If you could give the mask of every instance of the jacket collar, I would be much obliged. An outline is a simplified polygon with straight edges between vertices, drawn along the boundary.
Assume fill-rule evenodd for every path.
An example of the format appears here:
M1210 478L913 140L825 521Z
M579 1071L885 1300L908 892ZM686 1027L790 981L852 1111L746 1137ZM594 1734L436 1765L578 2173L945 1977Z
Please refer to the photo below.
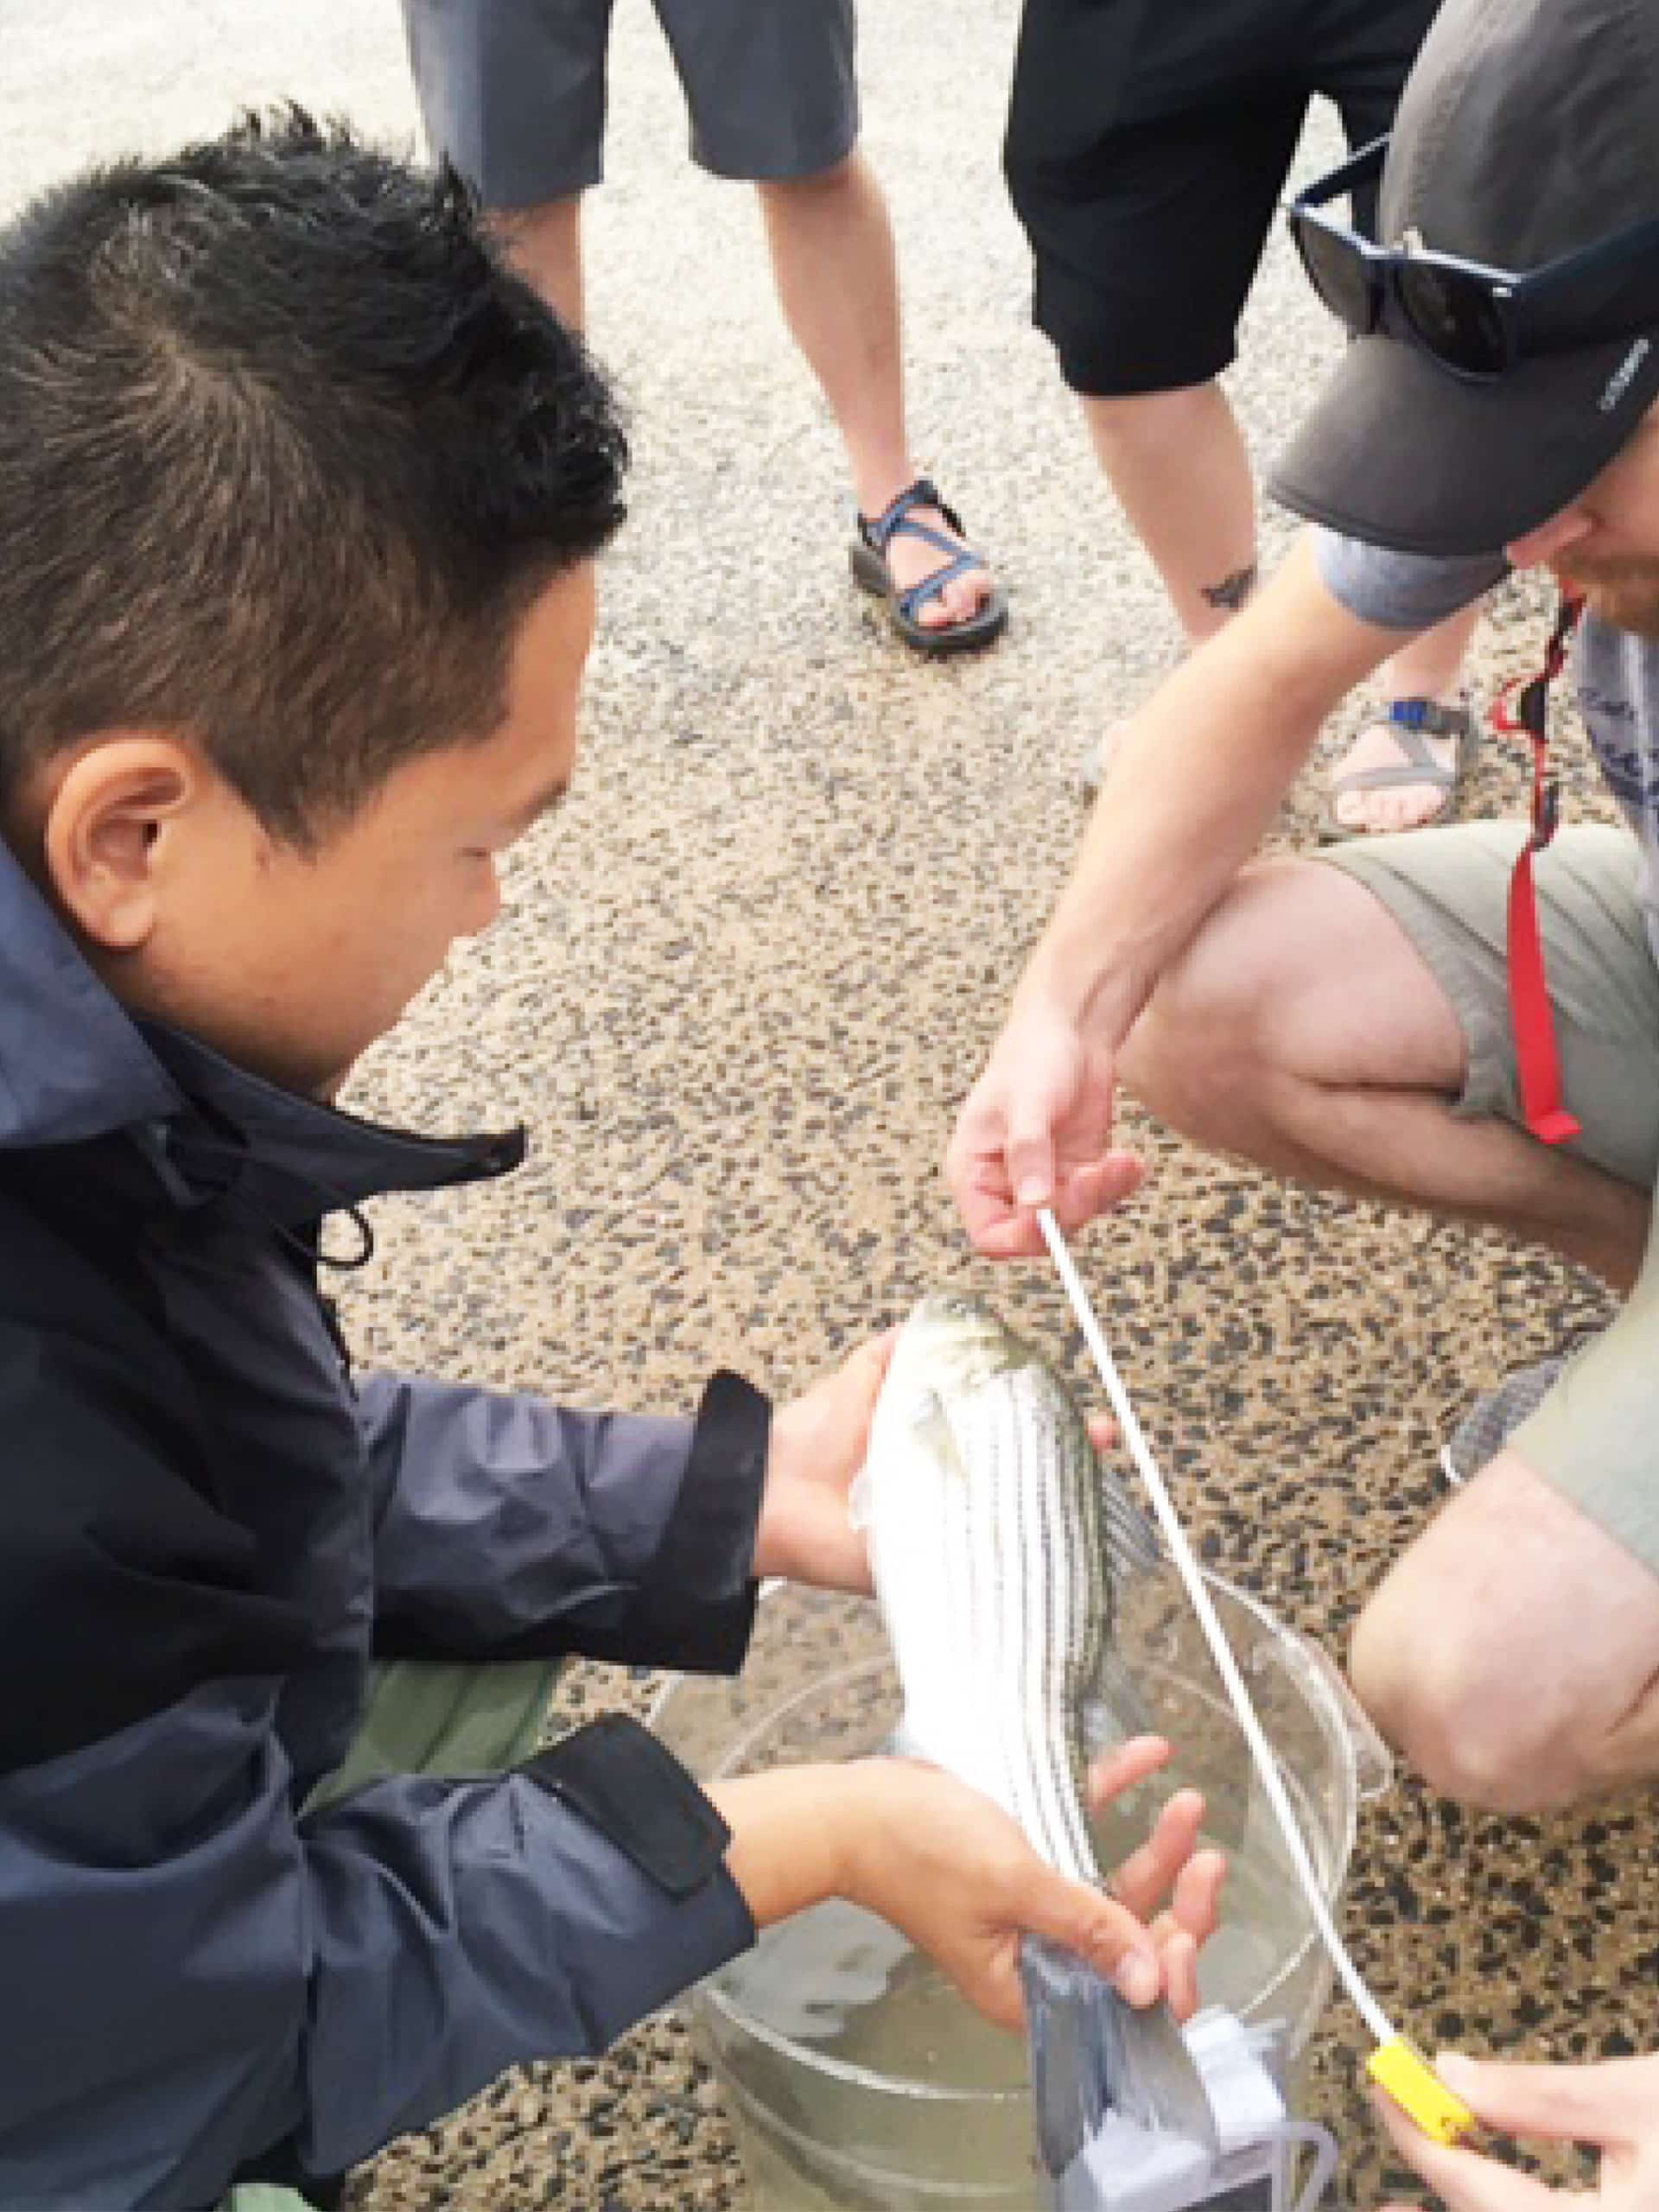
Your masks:
M146 1143L181 1180L181 1201L232 1191L274 1223L296 1226L325 1211L392 1191L416 1192L495 1177L517 1166L524 1156L524 1131L432 1137L378 1124L283 1088L228 1061L199 1039L164 1025L145 1021L137 1025L153 1054L175 1083L186 1103L186 1113L168 1124L164 1139L150 1131Z
M178 1112L184 1103L170 1077L145 1046L128 1015L92 970L4 842L0 840L0 1148L74 1142L103 1135L134 1122Z
M10 850L0 841L0 1152L70 1145L128 1132L173 1202L185 1207L233 1190L274 1223L294 1225L385 1192L428 1189L498 1175L518 1165L524 1151L524 1131L433 1139L375 1124L276 1085L230 1062L200 1040L167 1025L132 1017L99 978Z

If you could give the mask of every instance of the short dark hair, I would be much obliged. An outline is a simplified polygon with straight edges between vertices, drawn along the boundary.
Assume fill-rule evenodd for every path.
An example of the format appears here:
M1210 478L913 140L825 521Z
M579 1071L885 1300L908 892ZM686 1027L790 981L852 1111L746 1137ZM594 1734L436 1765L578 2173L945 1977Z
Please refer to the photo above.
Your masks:
M120 160L48 193L0 234L0 808L26 774L79 738L111 727L166 728L195 741L274 835L305 848L346 820L404 760L486 737L500 724L510 652L524 611L553 578L599 551L620 524L626 444L607 387L580 342L499 259L454 173L425 171L292 107L245 118L224 136L156 162Z

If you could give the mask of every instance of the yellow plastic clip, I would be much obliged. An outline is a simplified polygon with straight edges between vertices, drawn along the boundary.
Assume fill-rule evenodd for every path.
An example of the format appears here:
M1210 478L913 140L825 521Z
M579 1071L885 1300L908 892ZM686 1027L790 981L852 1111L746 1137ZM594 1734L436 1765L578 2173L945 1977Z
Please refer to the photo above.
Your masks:
M1426 2136L1442 2145L1455 2145L1476 2124L1476 2114L1441 2082L1426 2057L1405 2037L1397 2036L1372 2052L1366 2067L1370 2075Z

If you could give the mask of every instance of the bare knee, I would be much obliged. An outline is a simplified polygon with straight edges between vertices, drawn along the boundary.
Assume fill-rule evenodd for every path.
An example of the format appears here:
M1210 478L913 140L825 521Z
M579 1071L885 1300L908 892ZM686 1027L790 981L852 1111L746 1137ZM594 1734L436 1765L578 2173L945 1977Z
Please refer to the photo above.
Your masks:
M1211 380L1198 385L1117 397L1090 395L1084 402L1090 435L1097 452L1133 451L1185 442L1217 410L1227 411L1227 403L1217 385Z
M1432 975L1380 902L1351 876L1311 861L1265 861L1243 870L1161 979L1127 1044L1120 1071L1131 1091L1182 1133L1298 1173L1312 1173L1327 1155L1330 1102L1343 1093L1417 1088L1449 1097L1462 1077L1463 1042L1455 1015Z
M1659 1591L1649 1569L1588 1519L1512 1448L1505 1448L1441 1513L1387 1576L1357 1626L1350 1662L1360 1700L1414 1767L1444 1793L1492 1811L1537 1812L1650 1780L1659 1770Z
M1129 1091L1172 1127L1193 1138L1225 1148L1249 1149L1249 1130L1261 1115L1277 1055L1272 1001L1283 980L1278 947L1257 925L1258 880L1271 870L1247 871L1164 974L1127 1040L1120 1061L1120 1075Z
M825 168L798 176L756 180L756 188L763 205L774 208L804 207L815 201L831 200L841 194L861 189L870 175L856 147Z
M1367 1607L1356 1627L1350 1650L1350 1675L1362 1706L1408 1765L1442 1795L1484 1810L1514 1815L1571 1802L1587 1785L1573 1771L1572 1748L1535 1725L1526 1698L1514 1680L1498 1682L1482 1649L1440 1608L1433 1613L1389 1581Z

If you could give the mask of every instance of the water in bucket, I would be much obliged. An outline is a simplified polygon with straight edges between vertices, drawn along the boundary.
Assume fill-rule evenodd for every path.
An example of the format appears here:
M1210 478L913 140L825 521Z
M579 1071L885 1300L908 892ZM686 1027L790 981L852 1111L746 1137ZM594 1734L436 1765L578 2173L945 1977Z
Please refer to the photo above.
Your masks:
M695 2036L718 2080L758 2212L935 2212L959 2207L1044 2212L1051 2187L1035 2162L1024 2043L982 2022L904 1937L861 1910L835 1899L774 1929L695 1993L689 2007ZM1184 1593L1173 1576L1142 1578L1125 1592L1116 1636L1155 1727L1176 1745L1172 1768L1109 1809L1096 1828L1101 1864L1109 1869L1145 1838L1158 1805L1179 1787L1199 1787L1209 1802L1208 1834L1230 1855L1224 1924L1201 1961L1201 1996L1256 2027L1274 2026L1292 2066L1311 2036L1332 1978L1268 1809L1252 1788L1249 1756ZM683 1677L665 1690L652 1719L660 1734L694 1771L709 1779L808 1760L866 1756L887 1742L901 1704L876 1608L856 1599L782 1587L763 1600L749 1661L737 1682ZM1241 1594L1211 1579L1210 1589L1274 1751L1328 1899L1335 1903L1344 1878L1358 1798L1387 1780L1387 1756L1322 1656Z

